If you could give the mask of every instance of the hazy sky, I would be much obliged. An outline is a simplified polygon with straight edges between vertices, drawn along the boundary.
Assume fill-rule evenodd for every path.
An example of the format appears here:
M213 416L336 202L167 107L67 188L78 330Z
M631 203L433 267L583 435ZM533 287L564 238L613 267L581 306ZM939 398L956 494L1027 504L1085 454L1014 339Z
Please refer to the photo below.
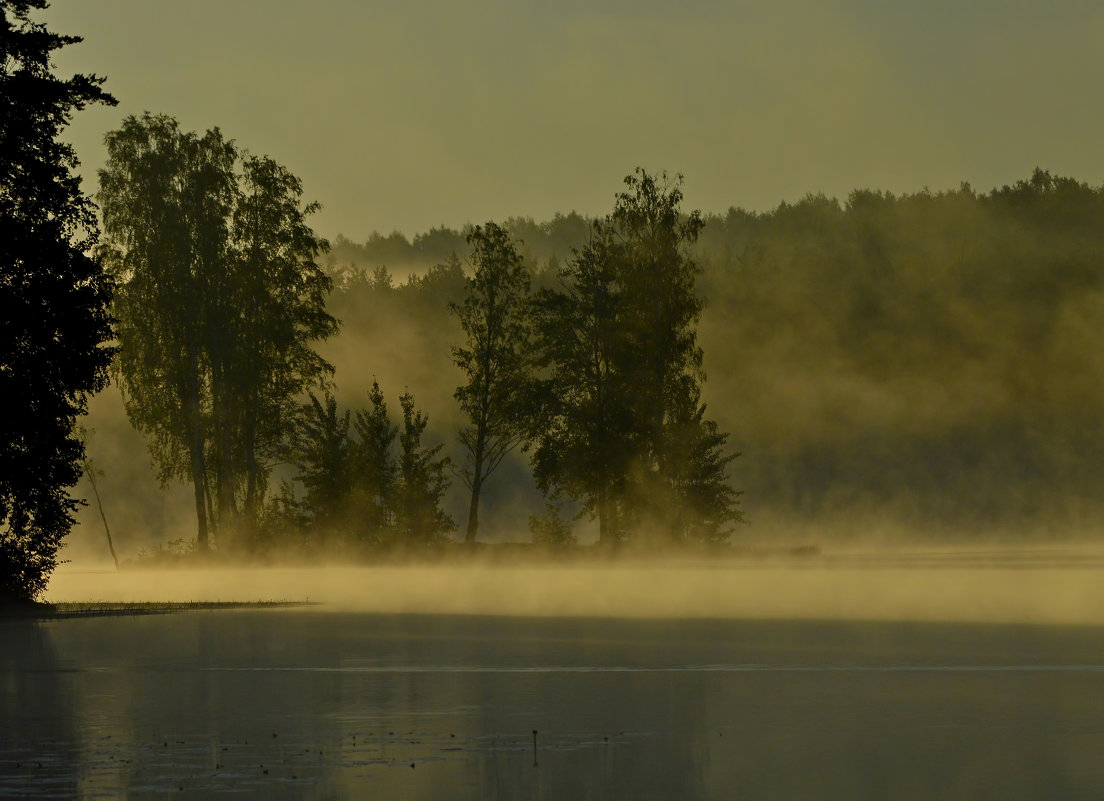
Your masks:
M410 0L402 3L359 0L56 0L42 18L56 31L85 36L85 43L61 51L59 70L105 74L119 107L83 112L70 130L92 190L104 156L102 136L126 115L150 111L175 115L190 130L217 126L246 149L274 157L303 179L307 196L325 206L314 222L319 233L362 239L374 230L408 232L521 215L547 220L557 211L608 212L620 180L637 165L685 174L688 206L716 212L736 205L761 210L815 191L844 197L854 187L907 191L951 188L966 179L982 190L1028 176L1035 165L1099 185L1104 179L1104 107L1099 94L1104 72L1104 6L1099 0L786 0L778 1L530 0Z

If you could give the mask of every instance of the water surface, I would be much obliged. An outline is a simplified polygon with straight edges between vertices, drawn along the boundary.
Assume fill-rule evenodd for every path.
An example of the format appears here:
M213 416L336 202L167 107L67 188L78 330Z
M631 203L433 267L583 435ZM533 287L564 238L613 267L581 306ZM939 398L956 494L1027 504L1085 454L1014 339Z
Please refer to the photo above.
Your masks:
M165 615L0 623L0 797L206 797L232 793L274 798L577 799L973 799L1104 798L1104 631L1101 627L895 622L576 619L346 613L314 610L215 611Z

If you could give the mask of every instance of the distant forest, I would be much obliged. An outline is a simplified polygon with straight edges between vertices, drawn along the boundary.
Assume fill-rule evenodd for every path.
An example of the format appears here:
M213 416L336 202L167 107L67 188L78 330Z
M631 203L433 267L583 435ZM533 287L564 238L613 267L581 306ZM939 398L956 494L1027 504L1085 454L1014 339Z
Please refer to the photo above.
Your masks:
M760 214L732 207L725 215L708 215L692 253L702 269L696 287L705 305L699 330L706 376L704 395L710 411L741 455L730 467L750 525L737 528L736 539L772 536L895 536L897 530L956 538L997 534L1067 537L1094 534L1104 507L1104 189L1037 169L1029 178L982 194L964 183L958 190L897 195L872 190L855 190L843 201L816 194ZM372 234L362 243L338 236L325 262L336 283L329 307L344 325L332 349L339 388L356 392L372 372L417 387L443 439L456 413L448 399L449 347L459 334L445 307L462 294L466 231L438 228L413 236ZM502 221L532 271L534 287L555 286L558 271L588 239L590 220L572 212L541 223L522 217ZM516 497L534 503L523 455L517 457L508 481L490 497L508 514ZM366 344L373 357L357 358L353 343Z
M982 194L966 184L955 190L898 195L859 189L842 201L816 194L760 214L739 209L701 216L698 237L684 247L702 309L695 330L703 357L701 399L723 442L728 486L740 492L739 509L719 540L756 543L914 537L963 540L1001 535L1022 538L1092 536L1104 510L1099 489L1104 476L1104 189L1038 169L1027 179ZM438 228L413 236L373 233L360 243L339 235L317 262L332 284L324 310L341 324L337 334L317 344L317 352L335 368L328 389L304 408L315 420L316 442L327 425L355 440L355 413L388 406L399 413L392 434L391 472L399 470L400 429L417 436L413 446L430 472L419 480L436 507L424 523L435 538L464 537L470 493L461 480L464 451L457 437L467 422L454 394L465 380L453 357L465 334L450 304L462 304L474 270L471 234L491 225L460 230ZM600 536L594 505L562 493L552 504L534 480L534 449L511 448L482 492L479 537L491 541L589 542ZM564 288L565 275L595 241L595 221L571 212L544 222L515 217L499 222L536 294ZM302 508L311 479L287 457L274 468L268 490L275 504L284 503L283 540L311 525ZM152 509L148 499L125 503L141 464L113 459L137 443L115 423L105 416L98 451L112 456L118 498L133 516Z

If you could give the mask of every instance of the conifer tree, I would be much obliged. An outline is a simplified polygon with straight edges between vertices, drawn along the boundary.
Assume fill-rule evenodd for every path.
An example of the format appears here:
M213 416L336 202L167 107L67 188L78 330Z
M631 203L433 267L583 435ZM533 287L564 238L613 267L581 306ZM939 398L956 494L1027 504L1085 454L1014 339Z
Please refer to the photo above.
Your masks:
M398 469L392 447L400 430L391 421L386 403L378 382L374 380L369 393L370 408L357 410L353 425L357 436L354 446L355 454L354 502L357 509L355 525L362 539L378 542L387 539L394 524Z
M430 544L440 541L455 528L455 523L440 506L449 484L446 474L449 458L437 458L444 445L426 446L421 443L429 420L426 415L415 408L413 394L406 392L399 398L403 414L403 423L398 435L400 443L399 468L399 482L395 506L396 520L396 533L399 542L405 545Z
M32 11L47 8L45 0L0 0L0 310L0 395L6 407L0 418L0 600L32 600L42 593L57 562L57 550L73 524L73 513L80 503L66 491L80 480L84 447L75 430L77 418L87 411L87 397L104 387L112 353L109 305L112 285L99 259L89 255L98 237L92 205L81 190L74 150L57 139L76 111L95 103L114 105L115 100L101 89L103 79L85 74L62 80L52 72L51 57L60 48L81 41L80 37L57 35L31 19Z

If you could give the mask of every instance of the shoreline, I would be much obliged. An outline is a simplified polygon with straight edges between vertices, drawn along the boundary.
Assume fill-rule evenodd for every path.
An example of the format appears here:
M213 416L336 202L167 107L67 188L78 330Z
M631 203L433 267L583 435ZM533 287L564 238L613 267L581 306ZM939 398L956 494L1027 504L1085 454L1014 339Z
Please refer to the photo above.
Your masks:
M94 617L154 615L199 611L286 608L316 606L309 601L259 600L253 601L128 602L21 602L0 605L0 620L20 619L29 620L53 620Z

